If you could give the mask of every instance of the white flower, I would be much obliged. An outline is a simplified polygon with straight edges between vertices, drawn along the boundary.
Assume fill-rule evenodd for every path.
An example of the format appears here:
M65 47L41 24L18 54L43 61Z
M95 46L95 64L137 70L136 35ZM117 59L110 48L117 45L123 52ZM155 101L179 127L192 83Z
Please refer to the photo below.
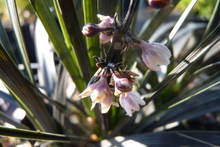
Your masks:
M171 57L171 53L169 49L165 46L159 43L148 43L142 40L141 40L139 44L139 45L142 49L142 58L144 62L151 70L156 71L160 71L159 65L168 65L170 63L169 58Z
M133 91L126 93L127 92L122 92L119 99L120 104L124 109L129 116L131 117L132 115L132 110L138 111L140 110L140 106L138 105L145 105L145 101L141 98L139 93L135 91Z
M91 100L92 100L92 104L91 109L93 109L95 107L96 103L100 103L101 105L101 113L107 113L111 106L112 105L114 105L118 107L118 103L114 102L113 101L113 95L109 87L107 82L107 78L103 75L102 75L99 80L99 81L88 86L79 96L80 98L84 98L90 96Z
M113 23L114 19L108 16L103 16L105 15L98 14L97 16L100 20L102 22L97 25L101 28L107 28L112 27L108 24ZM101 43L105 43L109 42L112 38L112 36L108 36L105 34L101 33L100 36L100 41Z

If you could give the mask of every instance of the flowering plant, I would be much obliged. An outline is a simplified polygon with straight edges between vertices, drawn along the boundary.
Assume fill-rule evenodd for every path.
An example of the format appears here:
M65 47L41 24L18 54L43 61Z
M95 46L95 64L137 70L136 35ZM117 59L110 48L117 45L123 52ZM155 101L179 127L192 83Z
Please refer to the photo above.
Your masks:
M149 146L193 146L206 145L216 146L220 145L219 138L219 91L219 42L219 1L215 2L212 15L208 22L192 20L187 17L197 1L192 0L181 15L174 15L176 6L178 6L179 0L151 0L147 1L133 0L128 1L116 0L82 0L54 0L52 5L45 0L30 0L30 5L35 18L33 34L37 63L30 62L27 52L32 53L25 43L32 43L23 38L21 31L18 9L14 0L6 0L12 24L12 27L17 44L13 44L8 39L8 35L0 22L0 78L4 86L0 88L1 100L1 108L0 119L2 120L0 128L0 136L22 138L19 143L40 146L46 144L61 146L127 146L131 145L138 146L144 145ZM7 123L13 125L14 129L6 127ZM17 48L22 60L15 53ZM2 144L6 143L2 139ZM52 6L53 10L48 6Z

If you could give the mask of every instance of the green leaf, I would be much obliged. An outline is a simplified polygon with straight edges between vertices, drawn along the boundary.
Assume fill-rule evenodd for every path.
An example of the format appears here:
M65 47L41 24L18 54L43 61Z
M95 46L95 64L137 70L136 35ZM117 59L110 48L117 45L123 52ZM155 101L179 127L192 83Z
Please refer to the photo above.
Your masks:
M192 0L188 6L179 19L173 28L168 36L168 39L166 43L166 46L169 46L170 44L177 32L183 24L185 22L186 18L189 14L198 0Z
M89 60L88 52L86 48L86 45L83 38L81 30L82 27L80 27L77 15L75 9L74 4L72 0L66 0L65 2L61 0L57 0L59 3L59 8L62 14L63 20L64 20L66 29L68 33L67 35L68 35L71 42L71 45L74 51L76 58L75 58L79 64L79 66L82 72L83 77L87 83L89 81L93 73L90 63L90 58ZM97 42L93 42L94 45ZM92 64L92 66L95 66L95 64ZM91 56L92 60L94 60ZM92 49L95 50L97 49Z
M83 8L84 18L84 22L85 24L90 23L96 23L98 22L97 13L97 0L83 0ZM93 36L95 37L86 37L86 40L87 50L93 70L94 72L97 69L95 65L95 59L94 61L93 56L99 56L101 55L99 43L99 37L97 36Z
M215 7L209 22L206 29L204 34L203 35L203 40L206 36L207 38L207 35L211 33L219 24L220 18L219 16L220 12L220 0L217 0L216 3Z
M18 69L12 60L9 56L7 52L1 44L0 45L0 74L0 78L13 95L14 96L16 100L26 112L28 116L35 128L43 131L54 132L56 132L56 130L53 122L41 100L35 93L32 88L31 83L25 78L23 76Z
M53 44L55 48L56 52L60 58L63 64L69 73L70 73L71 77L74 81L79 91L83 91L83 90L85 87L85 81L82 77L81 71L78 66L78 64L74 58L75 58L75 54L74 54L73 50L68 49L64 41L63 35L62 35L60 30L54 18L51 13L47 4L45 0L37 1L39 0L30 0L31 3L35 11L40 19L46 30L49 36L49 37Z
M8 50L8 52L12 58L15 63L17 62L16 58L11 45L5 30L3 27L1 19L0 20L0 33L1 31L0 36L0 41L4 47Z
M115 13L116 11L117 13L118 6L117 8L118 4L118 0L110 0L112 1L106 0L97 0L98 6L98 12L99 14L108 16L113 17Z
M5 114L4 113L0 111L0 118L3 122L7 122L7 123L11 124L16 127L26 129L30 129L28 127L23 124L17 122L10 117Z
M20 25L19 19L17 11L17 7L15 1L16 0L6 0L10 16L12 23L13 30L15 34L16 38L15 36L17 42L22 59L25 69L25 71L27 75L26 75L31 82L34 83L35 83L33 77L32 71L30 67L30 63L29 58L27 52L26 46L24 40Z
M74 143L80 143L85 145L86 144L91 143L95 143L89 139L81 137L73 136L68 136L61 134L49 133L38 131L34 131L22 129L18 129L8 128L0 126L0 136L14 137L19 138L32 140L47 141L59 142Z

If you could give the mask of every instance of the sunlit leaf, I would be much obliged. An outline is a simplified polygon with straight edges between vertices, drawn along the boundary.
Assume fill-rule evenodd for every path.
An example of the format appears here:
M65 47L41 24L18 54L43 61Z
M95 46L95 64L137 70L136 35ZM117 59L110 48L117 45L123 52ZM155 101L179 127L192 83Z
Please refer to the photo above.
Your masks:
M89 139L81 137L73 136L68 136L61 134L48 133L39 131L34 131L22 129L16 129L8 128L0 126L0 134L1 136L14 137L19 138L32 140L47 141L57 142L76 143L80 143L85 145L86 144L94 142Z
M40 98L38 97L32 89L30 85L33 85L25 78L24 78L20 71L18 69L13 62L2 45L0 43L0 63L1 61L0 68L0 78L6 86L13 94L18 102L26 112L29 118L36 128L37 129L44 131L52 132L56 132L54 126L54 122L52 122L51 118L48 113Z
M30 61L28 56L26 47L23 36L20 25L18 14L16 6L16 4L15 0L8 0L7 3L8 8L10 15L11 20L12 22L13 30L15 34L17 42L22 59L23 63L25 67L25 70L27 75L26 75L31 82L34 83L36 82L34 81L32 71L30 67Z
M98 147L108 147L115 146L119 147L130 146L141 146L145 147L152 146L214 146L219 146L220 142L219 138L220 136L220 132L198 131L176 131L174 132L166 132L148 133L136 135L126 136L119 136L111 139L107 139L100 142L97 146Z

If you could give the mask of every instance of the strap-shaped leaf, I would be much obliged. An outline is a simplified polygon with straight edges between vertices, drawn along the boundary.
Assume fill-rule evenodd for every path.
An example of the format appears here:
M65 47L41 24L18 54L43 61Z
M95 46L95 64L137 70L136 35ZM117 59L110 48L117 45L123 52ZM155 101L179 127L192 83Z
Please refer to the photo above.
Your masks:
M111 139L107 139L100 142L97 146L98 147L104 147L115 146L119 147L130 146L153 147L158 147L162 146L166 147L177 146L191 146L208 147L208 146L212 147L216 147L220 145L220 139L219 141L220 133L219 131L214 132L208 131L173 131L171 132L166 132L148 133L135 135L125 136L119 136Z
M62 1L63 0L58 0L59 5L59 9L62 15L69 38L71 43L71 46L74 51L77 61L79 64L79 66L81 69L83 77L87 83L92 75L92 70L91 65L93 66L96 64L91 64L90 65L90 60L88 54L89 54L89 52L86 48L86 45L83 38L81 30L82 28L79 23L76 11L75 10L74 4L72 0L68 0ZM93 42L94 46L96 43L97 42ZM91 56L90 58L92 58L93 62L94 63L94 60ZM94 48L93 50L98 50Z
M9 56L7 52L1 44L0 45L0 74L0 78L6 86L14 96L18 102L26 112L30 120L37 130L38 129L42 131L55 132L56 132L56 130L54 126L54 122L53 122L41 100L35 93L31 87L32 84L25 78L23 76L18 69Z
M97 0L83 0L83 8L84 18L84 22L85 24L90 23L96 23L98 22L97 13ZM100 53L99 40L99 36L96 36L92 37L87 37L85 38L86 40L87 51L90 59L90 62L94 71L97 69L95 65L95 59L94 61L93 56L100 56L101 52Z
M17 7L15 1L16 0L8 0L6 1L7 3L8 8L10 15L10 16L12 23L14 34L15 32L16 39L19 49L25 69L27 75L26 75L31 82L34 83L35 83L33 77L32 71L30 67L30 61L28 56L26 47L23 36L21 29L18 15L17 11Z
M7 50L10 55L16 64L17 60L16 62L16 57L15 56L11 45L8 37L4 28L3 27L1 19L0 20L0 33L1 31L0 36L0 41L3 45L6 49L7 47Z
M141 124L137 129L133 129L137 132L141 132L144 128L148 128L150 130L155 128L156 127L160 126L165 125L172 122L186 120L194 118L204 114L208 112L213 112L219 110L219 102L218 102L220 98L219 93L220 95L219 91L214 89L210 90L211 88L220 84L220 77L219 79L220 72L217 73L198 85L193 88L190 92L176 97L171 100L159 108L154 112L152 114L145 118L141 121L142 126ZM156 122L156 118L160 118L160 120Z
M6 122L15 126L16 127L26 129L30 129L28 127L23 124L17 122L10 117L5 114L4 113L0 111L0 119L4 122Z
M78 65L75 55L72 49L68 49L64 41L63 35L62 35L57 23L56 22L51 12L50 11L48 6L45 0L40 0L42 1L36 0L30 0L31 3L34 9L45 28L49 36L49 37L53 44L55 48L56 52L60 58L63 64L67 70L74 81L79 91L83 91L85 87L84 79L82 78L82 74L81 70Z
M201 57L209 50L215 45L219 42L220 38L219 35L215 35L217 34L215 33L220 31L220 25L219 25L197 48L193 51L178 65L169 73L165 79L154 88L147 94L145 96L147 99L147 103L148 103L156 97L168 84L175 79L176 79L191 67L196 61L197 60ZM214 38L216 37L216 39L212 40L209 39Z
M83 144L94 143L94 141L92 141L89 139L81 137L73 136L67 136L62 134L48 133L38 131L34 131L22 129L18 129L8 128L0 126L0 136L14 137L19 138L32 140L47 141L58 142L75 143L81 143Z

